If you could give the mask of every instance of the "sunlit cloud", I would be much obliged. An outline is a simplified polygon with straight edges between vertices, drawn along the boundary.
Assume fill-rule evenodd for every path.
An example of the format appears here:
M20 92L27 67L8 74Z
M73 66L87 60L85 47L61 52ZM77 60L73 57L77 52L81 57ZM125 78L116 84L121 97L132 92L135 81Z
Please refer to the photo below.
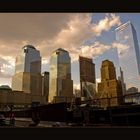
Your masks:
M110 29L112 29L110 28L117 25L118 26L121 24L120 17L115 15L116 14L106 14L105 18L100 20L97 24L94 25L92 29L94 33L98 36L100 36L103 31L108 31Z
M39 50L42 57L42 64L44 65L49 63L49 59L52 52L58 48L62 48L66 49L69 53L71 58L71 62L77 61L80 54L84 55L88 57L94 57L101 54L105 51L114 45L106 45L97 41L90 45L84 45L85 41L91 40L101 35L105 31L109 31L113 26L117 26L121 24L120 17L115 14L106 14L104 18L100 20L96 24L94 21L94 14L84 13L40 13L42 14L32 13L28 14L24 13L18 13L12 14L1 13L0 16L1 20L0 25L0 31L1 29L0 36L1 36L0 41L0 49L1 47L0 56L0 63L1 77L6 76L10 77L14 72L15 61L15 57L20 53L22 47L27 44L31 44ZM114 44L115 47L118 44Z
M81 50L80 55L87 57L94 58L102 54L106 51L112 48L117 48L119 54L121 55L125 54L124 53L130 46L123 44L115 42L111 43L110 45L104 44L100 42L96 42L92 45L88 46L89 45L83 46L82 46Z
M100 83L101 82L101 78L97 78L96 81L96 83Z
M80 84L74 84L74 89L80 90Z

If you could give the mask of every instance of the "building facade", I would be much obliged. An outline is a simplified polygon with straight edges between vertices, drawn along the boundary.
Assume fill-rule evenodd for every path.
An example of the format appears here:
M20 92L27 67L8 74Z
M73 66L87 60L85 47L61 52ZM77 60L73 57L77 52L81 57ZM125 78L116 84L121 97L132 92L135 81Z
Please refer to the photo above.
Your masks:
M131 87L135 87L139 89L140 92L140 76L139 78L140 72L140 51L138 43L136 31L134 27L130 21L128 21L128 22L122 25L115 29L116 33L116 39L118 43L125 45L126 48L123 50L119 50L118 48L119 58L119 63L124 75L124 81L126 84L126 89L129 89Z
M120 76L119 63L118 51L117 48L112 48L108 50L107 50L102 54L101 54L98 56L94 57L93 61L94 61L96 67L95 72L96 70L96 79L97 79L96 83L100 82L101 80L100 66L102 65L102 61L106 60L107 59L113 62L115 67L116 67L116 75L117 77Z
M65 50L61 48L58 49L52 53L50 60L50 71L49 88L49 102L62 102L66 101L70 102L72 97L73 97L73 80L71 80L71 59L68 52Z
M79 60L80 76L80 80L81 94L81 98L82 96L85 100L88 99L93 99L96 92L96 87L95 72L95 65L92 61L92 59L80 56L79 55Z
M22 110L26 108L26 107L29 108L31 107L32 103L37 103L41 105L45 105L47 104L46 100L46 96L35 95L29 94L25 94L21 91L14 91L7 89L2 88L1 90L0 88L0 110L5 110L7 105L8 106L9 106L13 105L14 109L20 109L18 110L22 109Z
M120 76L118 78L119 82L120 81L122 88L122 94L125 95L126 93L126 85L124 81L124 77L123 72L120 66Z
M46 96L46 100L48 103L49 89L49 72L47 72L45 71L42 75L42 95L45 96Z
M16 58L15 73L26 72L31 73L35 73L35 74L39 73L40 75L41 71L41 59L40 52L37 50L36 49L34 46L30 45L27 45L23 47L21 52L20 53Z
M100 105L103 107L113 106L117 106L117 105L121 104L122 98L121 99L122 94L122 90L120 81L116 79L116 72L113 62L112 62L108 60L104 60L102 63L101 70L101 81L102 82L98 83L98 92L97 96L99 100L100 98Z
M30 93L34 95L41 95L42 93L42 84L41 67L41 58L40 53L34 46L30 45L27 45L23 47L21 53L16 57L15 72L14 76L12 78L12 89L16 91L23 91L25 93Z

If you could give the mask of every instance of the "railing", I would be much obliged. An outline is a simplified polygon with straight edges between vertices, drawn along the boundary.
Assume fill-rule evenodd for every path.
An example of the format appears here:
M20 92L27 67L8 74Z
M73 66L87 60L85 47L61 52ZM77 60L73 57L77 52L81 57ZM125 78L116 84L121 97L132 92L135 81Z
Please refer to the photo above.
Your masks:
M87 99L83 101L80 101L79 105L80 104L88 104L104 108L112 106L117 106L130 103L133 104L139 104L140 102L140 92L135 93L127 94L126 94L122 96L111 97L105 98L95 98L91 100L90 98L89 100ZM13 103L6 104L4 103L0 103L0 111L2 111L6 110L6 106L9 106L9 110L12 105L13 109L14 110L21 110L30 109L31 105L32 104L18 104L14 105ZM72 107L74 105L77 104L76 101L76 97L59 97L60 102L66 102L70 104L71 104ZM56 100L55 98L53 103L58 103L57 98ZM136 100L137 99L139 100Z

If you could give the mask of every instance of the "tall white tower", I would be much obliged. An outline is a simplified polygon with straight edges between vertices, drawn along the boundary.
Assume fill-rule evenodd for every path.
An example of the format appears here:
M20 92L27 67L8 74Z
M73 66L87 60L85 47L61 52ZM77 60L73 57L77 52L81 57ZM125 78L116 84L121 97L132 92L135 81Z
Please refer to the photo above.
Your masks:
M124 24L123 24L117 28L116 29L116 39L118 43L124 44L127 48L121 51L118 50L119 54L119 63L121 68L123 72L124 77L124 81L126 84L126 89L133 87L135 87L139 89L140 92L140 76L140 49L138 43L136 31L134 27L130 21L129 21Z

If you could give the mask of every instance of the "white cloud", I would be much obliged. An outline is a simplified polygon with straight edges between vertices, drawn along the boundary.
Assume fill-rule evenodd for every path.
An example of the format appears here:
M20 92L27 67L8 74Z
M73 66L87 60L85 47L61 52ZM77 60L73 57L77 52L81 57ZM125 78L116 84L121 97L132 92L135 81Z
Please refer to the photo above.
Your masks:
M82 47L83 45L85 41L92 39L90 38L94 38L97 36L102 35L100 34L104 31L108 31L112 27L118 25L120 25L120 18L114 14L109 14L105 16L105 18L100 20L97 24L91 23L92 15L93 14L89 14L85 13L87 14L73 14L67 22L66 21L67 26L64 27L66 28L63 28L52 38L45 41L41 41L43 42L39 45L42 52L43 56L47 57L50 56L52 51L60 47L61 47L69 51L69 52L73 62L74 61L78 60L78 56L81 52L80 53L81 49L80 50L81 46L82 48L82 52L84 48L86 49L83 51L87 51L91 49L89 48L84 46L85 47ZM95 50L99 52L99 48ZM90 57L89 54L88 56Z
M102 82L101 81L101 78L97 78L96 81L98 83Z
M101 54L102 54L107 50L111 48L111 46L107 45L104 44L99 42L95 42L93 45L87 46L82 46L81 51L81 55L87 57L95 57Z
M80 84L74 84L74 89L76 89L80 90Z
M98 56L102 54L106 51L112 48L117 48L118 52L118 53L122 55L129 47L128 45L123 44L115 42L111 43L110 45L104 44L100 42L95 42L95 43L89 46L88 45L84 46L81 47L81 50L80 55L87 57L91 57L90 58Z
M48 63L48 59L44 58L42 58L42 64L44 64L44 65Z
M115 48L119 49L118 50L118 52L121 56L122 55L126 52L126 49L127 51L130 46L123 44L114 42L113 44L112 42L112 47Z
M115 15L116 14L106 14L105 18L101 20L96 24L94 24L94 26L92 28L93 32L98 36L100 36L103 31L109 31L107 30L111 29L111 27L118 25L120 25L121 24L120 17Z
M89 46L85 46L84 43L85 41L90 40L102 34L103 31L108 31L112 27L120 24L120 18L114 14L108 14L102 19L97 23L91 22L92 18L92 14L86 13L68 13L64 14L48 13L40 14L0 14L1 21L0 26L1 34L0 45L1 50L0 55L8 62L7 66L2 65L6 63L0 60L0 67L3 72L9 69L8 72L9 74L9 70L13 71L14 65L14 60L20 51L23 46L27 44L31 44L35 46L41 52L42 60L42 64L49 63L49 58L53 50L61 47L69 51L72 61L77 61L81 52L85 55L90 57L98 55L102 53L111 46L97 42Z
M14 71L14 60L10 57L5 57L7 56L4 57L0 56L0 76L4 78L11 78L12 75Z

